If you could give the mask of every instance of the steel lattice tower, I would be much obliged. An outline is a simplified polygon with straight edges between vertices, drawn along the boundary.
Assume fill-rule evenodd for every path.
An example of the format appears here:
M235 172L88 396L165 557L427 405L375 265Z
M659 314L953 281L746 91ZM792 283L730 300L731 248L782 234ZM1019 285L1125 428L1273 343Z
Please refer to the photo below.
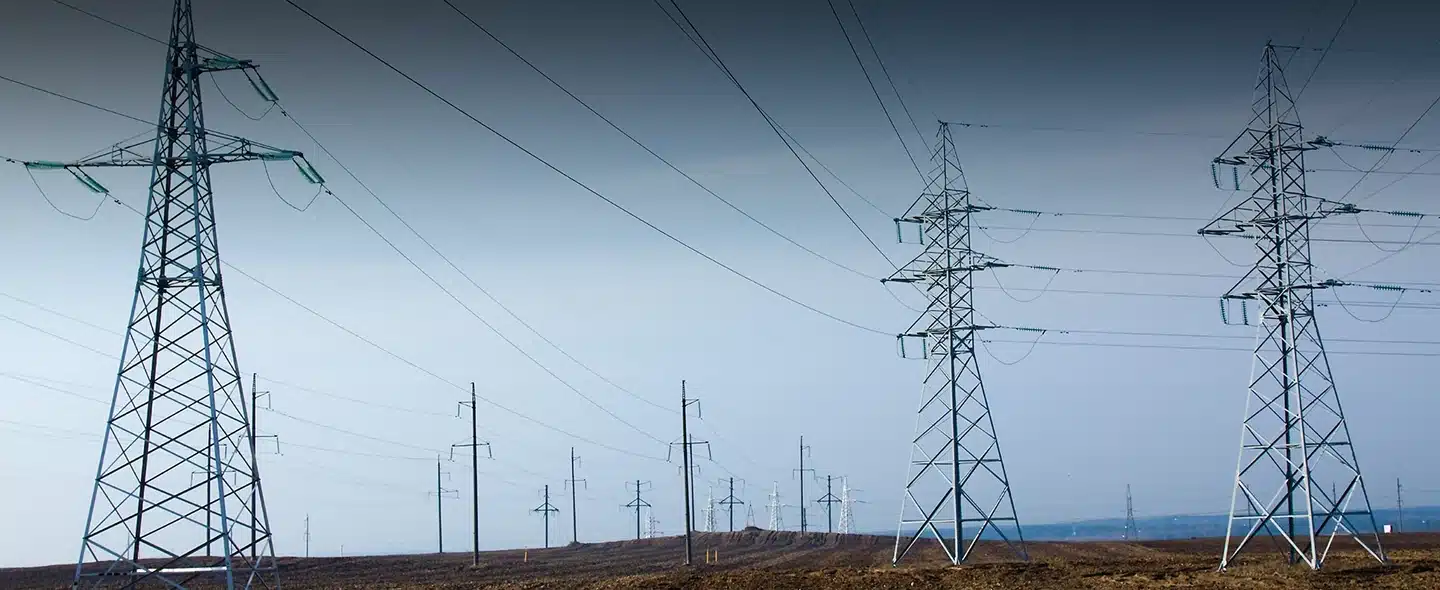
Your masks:
M1133 500L1131 492L1131 486L1127 483L1126 490L1126 517L1123 535L1123 539L1129 541L1139 540L1138 527L1135 520L1133 506Z
M190 0L177 0L174 7L162 101L155 139L121 146L88 159L71 163L27 162L30 168L64 168L95 192L109 192L82 170L97 167L149 167L151 175L137 283L74 580L75 587L113 584L183 587L193 582L230 588L276 587L278 583L271 532L257 465L251 405L244 395L224 293L210 173L213 164L260 160L294 160L310 182L323 182L298 152L283 150L206 129L201 96L202 75L223 71L241 70L267 101L276 98L254 73L254 65L201 47L196 41Z
M1245 169L1244 185L1252 185L1249 197L1201 230L1202 235L1236 235L1252 239L1258 250L1257 264L1221 300L1257 301L1260 316L1225 547L1220 566L1224 570L1260 531L1268 531L1289 554L1290 560L1319 570L1337 535L1352 536L1375 560L1386 561L1314 312L1313 291L1334 284L1329 281L1314 282L1310 242L1311 222L1335 214L1352 212L1354 208L1315 197L1306 192L1304 153L1315 147L1304 142L1299 116L1274 46L1267 44L1257 80L1251 124L1215 163L1234 167L1238 190L1242 185L1239 169Z
M973 301L973 273L998 265L991 258L972 249L972 213L991 209L974 203L962 172L948 122L940 122L932 158L934 166L928 185L904 217L896 220L898 228L914 225L925 251L886 280L919 284L930 302L908 332L897 337L904 356L906 339L921 340L927 364L925 376L892 563L898 563L928 531L939 541L953 565L965 561L984 532L993 531L1023 559L1027 558L1008 479L975 354L977 331L995 326L976 325ZM941 529L948 526L953 537L947 540Z

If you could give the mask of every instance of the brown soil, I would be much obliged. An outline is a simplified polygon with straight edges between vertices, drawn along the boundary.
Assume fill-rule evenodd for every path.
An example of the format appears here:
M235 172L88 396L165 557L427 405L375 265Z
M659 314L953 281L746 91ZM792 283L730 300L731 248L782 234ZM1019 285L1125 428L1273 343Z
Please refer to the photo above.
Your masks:
M983 544L969 565L946 567L933 540L900 569L889 566L894 538L750 530L734 533L697 534L692 568L682 567L683 543L679 537L591 544L541 550L482 552L480 567L471 567L469 554L280 559L284 588L378 588L401 589L437 588L548 589L695 589L700 590L783 589L869 590L886 589L1110 589L1133 588L1241 589L1440 589L1440 534L1387 535L1384 539L1391 564L1377 564L1351 543L1338 540L1322 573L1291 566L1263 540L1246 560L1224 573L1216 572L1220 539L1123 543L1114 542L1030 543L1030 562L1007 560L1004 545ZM73 565L0 570L0 589L68 588ZM709 550L718 551L718 563L705 564Z

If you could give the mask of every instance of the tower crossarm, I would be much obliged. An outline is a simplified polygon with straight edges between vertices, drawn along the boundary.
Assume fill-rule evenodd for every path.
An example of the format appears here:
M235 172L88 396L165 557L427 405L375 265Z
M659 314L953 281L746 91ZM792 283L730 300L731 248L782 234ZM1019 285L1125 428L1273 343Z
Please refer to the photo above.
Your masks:
M216 164L250 161L294 161L307 179L316 184L323 183L323 179L308 162L302 152L274 147L241 137L214 131L207 131L204 136L204 147L192 153L186 150L158 157L155 149L156 139L151 139L116 145L109 149L84 159L66 162L48 161L26 161L21 163L30 169L62 169L120 167L150 167L158 164L170 168L178 168L183 165L198 164L204 166Z

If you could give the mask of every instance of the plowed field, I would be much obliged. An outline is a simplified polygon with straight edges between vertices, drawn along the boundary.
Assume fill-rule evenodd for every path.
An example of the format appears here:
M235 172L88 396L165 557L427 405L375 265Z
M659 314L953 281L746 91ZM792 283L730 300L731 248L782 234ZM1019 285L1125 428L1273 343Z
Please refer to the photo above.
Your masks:
M1221 541L1217 539L1141 542L1029 543L1030 562L1008 561L1003 546L982 545L971 563L957 567L941 566L940 552L932 542L899 569L888 565L894 538L748 530L738 533L697 534L692 568L680 566L684 543L677 537L579 545L544 550L483 552L481 566L471 567L469 554L280 559L283 585L287 589L350 588L637 589L641 588L719 590L762 589L1060 589L1067 590L1136 588L1293 589L1305 588L1440 589L1440 534L1386 535L1384 539L1391 563L1385 566L1367 558L1352 542L1338 541L1322 573L1291 566L1263 539L1246 561L1223 573L1215 571ZM73 565L0 570L0 589L68 588ZM719 562L706 564L706 552L716 551Z

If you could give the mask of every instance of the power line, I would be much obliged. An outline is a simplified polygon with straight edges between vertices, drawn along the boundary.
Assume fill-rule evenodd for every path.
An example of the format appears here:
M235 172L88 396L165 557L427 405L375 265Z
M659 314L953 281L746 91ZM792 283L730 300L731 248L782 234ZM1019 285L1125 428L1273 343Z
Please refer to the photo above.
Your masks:
M894 263L838 200L800 155L787 137L788 133L783 131L779 125L758 103L723 61L694 24L674 0L670 0L670 4L689 28L682 26L658 0L654 0L655 5L665 13L671 20L725 75L762 117L777 136L820 188L871 246L892 268L897 268Z
M924 134L920 130L916 122L888 70L864 24L863 20L855 6L853 0L846 0L852 13L869 47L898 102L917 135L921 140L923 144L927 144Z
M0 75L0 79L35 91L85 106L154 127L154 123L104 107L36 86L24 82L7 76Z
M581 391L541 362L494 326L416 262L336 194L327 188L325 192L336 200L347 211L434 285L515 350L558 382L590 404L620 423L660 444L665 444L665 441L634 425Z
M666 444L663 440L656 437L620 417L579 390L522 348L482 317L447 288L385 236L335 193L322 185L321 190L332 197L347 211L398 254L408 263L428 279L438 288L513 348L560 383L605 413L623 424L660 444ZM334 160L358 183L378 201L409 230L413 233L434 252L478 289L484 293L513 317L573 361L585 368L593 374L597 373L565 352L502 304L448 258L441 253L432 243L417 231L365 184L358 179L349 168L342 163L326 148L302 125L281 107L281 112L306 134L323 151ZM141 119L89 103L72 98L21 82L9 80L35 90L63 98L116 115L143 122ZM136 34L145 35L133 29L84 11L79 11ZM632 392L623 390L632 396L648 402ZM71 8L75 8L57 0L51 0ZM606 382L614 386L607 378ZM271 104L278 105L278 101Z
M707 254L636 214L548 161L497 130L403 71L297 4L292 0L284 0L291 6L416 86L520 151L599 199L679 245L736 276L779 297L812 312L848 326L876 334L889 334L885 331L867 327L821 310L783 293L751 277Z
M1345 27L1358 4L1358 0L1352 0L1352 3L1340 22L1331 38L1328 42L1310 73L1298 92L1294 96L1291 103L1298 102L1328 55L1336 40Z
M867 279L874 279L871 276L817 252L780 232L729 201L659 154L573 93L478 22L457 7L449 0L444 0L446 5L503 48L572 99L643 150L699 188L756 224L778 237L819 259L837 267Z
M901 144L908 158L921 180L922 184L927 181L907 143L904 139L877 88L836 8L833 0L827 0L827 4L849 47L868 84L881 108L888 122ZM852 12L854 9L853 2L851 4Z

